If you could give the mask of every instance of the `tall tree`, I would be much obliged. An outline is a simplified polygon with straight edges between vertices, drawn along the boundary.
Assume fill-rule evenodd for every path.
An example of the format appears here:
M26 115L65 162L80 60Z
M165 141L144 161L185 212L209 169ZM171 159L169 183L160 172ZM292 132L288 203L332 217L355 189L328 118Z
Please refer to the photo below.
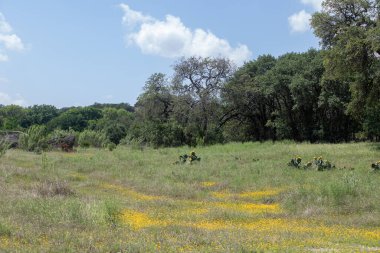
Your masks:
M360 122L364 122L367 116L378 106L380 94L380 5L380 0L324 0L322 11L314 14L311 23L317 36L321 38L321 44L326 51L324 64L326 68L325 79L336 80L349 83L352 96L352 98L348 108L350 113Z
M197 133L193 133L199 138L206 142L212 142L215 137L214 134L217 130L220 113L220 94L223 86L231 77L234 71L234 66L228 59L220 58L211 58L192 57L179 60L174 66L173 90L175 91L175 95L180 98L179 102L182 102L182 107L189 117L188 122L197 128Z

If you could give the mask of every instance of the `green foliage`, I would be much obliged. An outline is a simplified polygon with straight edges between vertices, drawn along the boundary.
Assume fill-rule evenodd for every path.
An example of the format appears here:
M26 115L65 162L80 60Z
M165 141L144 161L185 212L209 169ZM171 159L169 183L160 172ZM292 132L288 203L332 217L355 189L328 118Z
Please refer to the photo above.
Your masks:
M225 119L226 125L224 129L226 136L232 136L228 139L243 141L252 140L261 141L269 139L291 139L299 141L315 141L319 140L338 141L344 140L355 130L353 121L346 116L347 104L350 100L349 87L339 82L328 81L323 79L324 68L322 51L311 50L301 54L292 53L286 54L277 59L271 56L261 56L255 61L247 63L235 73L233 77L224 87L222 97L225 103ZM334 124L338 121L344 124Z
M31 151L33 152L40 153L44 150L48 150L48 142L46 134L47 133L46 128L45 126L35 125L33 125L24 133L20 135L20 141L19 146L23 149L27 151Z
M364 129L366 134L369 139L375 139L380 140L380 103L376 105L368 108L367 107L366 116L364 122Z
M109 142L105 134L101 132L97 132L92 130L84 130L84 131L80 133L78 141L79 146L86 148L93 147L100 148L104 147L108 147L107 146Z

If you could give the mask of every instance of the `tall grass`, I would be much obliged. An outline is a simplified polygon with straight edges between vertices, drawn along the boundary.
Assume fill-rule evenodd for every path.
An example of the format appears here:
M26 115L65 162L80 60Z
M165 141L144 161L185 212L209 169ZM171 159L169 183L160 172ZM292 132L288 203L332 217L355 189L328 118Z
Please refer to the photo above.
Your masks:
M0 251L33 252L242 252L262 251L277 252L283 251L298 252L326 250L349 252L375 250L380 237L380 183L380 173L371 171L371 163L379 160L380 152L376 145L368 143L342 144L300 144L291 142L238 143L201 147L194 150L202 161L191 164L175 164L179 155L193 151L187 147L159 149L137 149L119 145L113 152L90 148L78 149L76 153L48 152L41 156L18 150L9 150L7 155L2 158L0 168ZM297 155L306 161L320 155L333 162L337 168L330 171L321 171L297 169L287 166L290 159Z

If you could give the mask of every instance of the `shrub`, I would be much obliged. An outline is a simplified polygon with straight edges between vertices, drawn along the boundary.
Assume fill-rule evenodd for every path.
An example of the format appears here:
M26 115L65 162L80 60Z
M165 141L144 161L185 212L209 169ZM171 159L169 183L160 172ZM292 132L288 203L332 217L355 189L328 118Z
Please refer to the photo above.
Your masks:
M311 163L313 164L317 171L319 171L330 170L334 168L335 168L335 164L334 166L330 161L326 160L322 160L324 159L321 157L314 157L314 158L313 162L309 162L308 165ZM312 166L307 166L310 167Z
M192 164L194 162L199 162L201 160L200 156L199 158L193 150L190 154L190 155L185 154L180 156L179 157L179 161L176 162L176 164L183 164L187 162L190 164Z
M77 137L78 133L72 130L65 130L55 129L48 137L48 144L54 148L60 148L64 151L68 152L73 150L73 147L78 143L76 143L78 138Z
M26 132L26 133L21 134L20 138L20 142L19 144L21 148L27 151L30 151L39 153L44 150L48 150L48 142L46 136L46 127L44 126L36 125L32 125Z
M117 147L115 143L111 142L112 143L109 143L107 147L109 151L112 151Z
M302 158L298 156L293 158L292 158L290 162L289 161L288 166L298 168L300 168L302 160Z
M107 146L109 142L107 138L104 133L91 130L86 130L81 133L80 132L78 143L81 147L87 148L90 147L94 147L98 148L105 147Z
M376 161L378 162L373 163L371 166L374 171L380 171L380 161Z
M318 171L330 170L336 167L335 166L330 162L331 161L325 160L324 161L322 157L314 157L314 160L302 166L302 158L298 156L291 159L291 160L288 164L288 166L299 168L303 167L305 169L313 169L313 168Z

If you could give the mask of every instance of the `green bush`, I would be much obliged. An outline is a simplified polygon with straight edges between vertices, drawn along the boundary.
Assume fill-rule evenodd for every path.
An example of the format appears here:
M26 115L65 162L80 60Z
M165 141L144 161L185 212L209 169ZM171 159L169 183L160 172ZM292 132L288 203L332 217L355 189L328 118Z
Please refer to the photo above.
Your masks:
M20 138L20 142L19 144L21 148L27 151L35 152L39 153L44 150L48 150L48 143L46 135L46 127L44 126L36 125L32 125L26 132L26 133L21 134Z
M105 134L101 132L97 132L92 130L86 130L80 133L78 142L79 146L86 148L90 147L94 147L98 148L105 147L109 144L109 141Z
M197 162L201 161L201 158L196 155L195 151L192 151L190 154L190 155L185 154L180 156L179 155L179 160L174 164L183 164L187 162L190 164L194 163L192 162Z

